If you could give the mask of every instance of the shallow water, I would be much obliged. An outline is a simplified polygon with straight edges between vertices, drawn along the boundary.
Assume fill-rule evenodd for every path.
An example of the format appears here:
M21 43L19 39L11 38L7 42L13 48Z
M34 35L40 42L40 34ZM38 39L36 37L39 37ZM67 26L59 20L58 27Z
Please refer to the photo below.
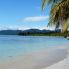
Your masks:
M62 37L53 37L39 36L19 36L5 35L0 35L0 59L1 61L9 58L18 56L24 54L29 53L34 51L38 51L39 50L48 48L53 46L57 46L69 44L69 40L66 39Z

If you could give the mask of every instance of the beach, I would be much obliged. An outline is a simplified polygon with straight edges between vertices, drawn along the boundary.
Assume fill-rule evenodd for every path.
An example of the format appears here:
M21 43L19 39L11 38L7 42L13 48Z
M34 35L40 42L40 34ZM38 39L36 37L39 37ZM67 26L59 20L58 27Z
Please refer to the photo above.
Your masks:
M42 69L69 69L69 49L68 47L66 51L67 51L67 53L66 57L62 60L48 67ZM67 46L69 47L69 45Z
M16 58L12 59L7 62L3 64L0 64L0 69L69 69L69 45L64 46L52 47L46 50L42 50L30 53L31 54L22 55Z
M0 0L0 33L0 69L69 69L69 0Z

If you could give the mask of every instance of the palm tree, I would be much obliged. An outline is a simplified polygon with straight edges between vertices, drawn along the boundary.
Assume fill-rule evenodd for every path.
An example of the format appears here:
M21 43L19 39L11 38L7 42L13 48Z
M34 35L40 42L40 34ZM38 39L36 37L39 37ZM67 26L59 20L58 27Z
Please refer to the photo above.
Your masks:
M69 0L42 0L42 10L44 10L45 6L51 4L52 5L51 8L50 15L51 13L48 25L49 26L54 25L52 24L56 25L56 29L57 27L61 27L61 32L66 32L69 26Z

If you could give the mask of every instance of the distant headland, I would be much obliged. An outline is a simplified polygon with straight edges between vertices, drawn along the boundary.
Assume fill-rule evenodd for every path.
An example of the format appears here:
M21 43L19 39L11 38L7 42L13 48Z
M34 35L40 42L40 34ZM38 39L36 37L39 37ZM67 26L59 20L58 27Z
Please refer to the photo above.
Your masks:
M63 32L62 34L60 29L56 30L50 30L42 29L44 30L36 29L28 29L26 30L0 30L0 35L14 35L27 36L65 36L66 34L65 32L63 35Z

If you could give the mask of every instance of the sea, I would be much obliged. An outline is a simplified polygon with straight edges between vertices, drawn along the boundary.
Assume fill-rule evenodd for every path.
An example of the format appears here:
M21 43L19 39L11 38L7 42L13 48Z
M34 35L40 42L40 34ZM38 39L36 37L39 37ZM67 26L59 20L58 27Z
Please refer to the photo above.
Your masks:
M50 47L51 47L55 46L53 47L59 46L63 45L61 46L69 44L69 40L67 40L67 39L62 37L58 37L44 36L25 36L11 35L0 35L0 62L13 58L17 57L21 55L23 55L29 53L35 52L41 50L46 49Z

